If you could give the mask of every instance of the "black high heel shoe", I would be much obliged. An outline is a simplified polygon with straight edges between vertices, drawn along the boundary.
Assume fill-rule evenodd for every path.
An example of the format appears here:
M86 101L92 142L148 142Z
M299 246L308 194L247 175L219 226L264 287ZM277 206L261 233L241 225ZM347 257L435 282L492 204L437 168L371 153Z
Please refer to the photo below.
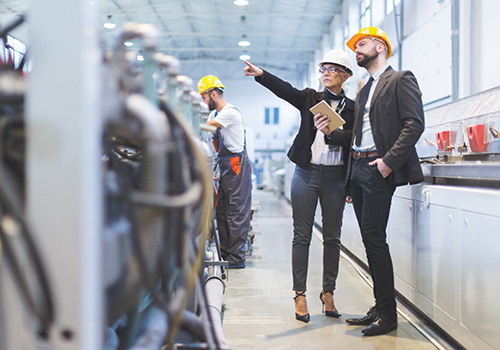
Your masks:
M310 321L310 315L309 313L305 315L300 315L297 313L295 313L295 317L297 321L298 320L307 323ZM303 296L305 298L306 296L304 291L300 292L296 292L296 294L294 298L292 299L296 300L299 297Z
M332 298L333 296L333 292L331 291L322 291L319 296L320 299L322 303L322 312L325 313L326 316L331 317L339 318L341 315L337 310L333 311L325 311L325 303L322 298L323 295L328 294L326 293L332 294Z

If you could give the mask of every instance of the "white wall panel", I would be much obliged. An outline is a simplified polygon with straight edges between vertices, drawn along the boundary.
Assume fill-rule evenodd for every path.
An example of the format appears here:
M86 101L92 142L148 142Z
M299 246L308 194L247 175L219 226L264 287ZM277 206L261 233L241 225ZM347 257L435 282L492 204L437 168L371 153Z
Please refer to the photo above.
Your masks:
M476 0L476 9L477 13L476 22L475 48L476 52L475 60L476 64L476 90L477 92L486 90L500 85L500 72L498 68L498 58L500 55L500 48L498 45L498 33L495 29L500 11L500 2L497 0Z
M30 43L29 29L29 25L25 23L11 31L9 34L19 40L20 40L29 45ZM18 19L18 15L9 13L0 13L0 21L2 29L14 22Z
M449 6L438 13L417 31L408 36L403 42L403 69L411 70L415 75L418 81L423 95L422 97L424 104L443 98L451 94L452 83L451 78L451 6Z
M452 0L404 0L405 8L405 30L404 28L405 35L410 35L415 32L418 31L431 20L435 18L444 9L450 6ZM438 25L434 29L439 30Z

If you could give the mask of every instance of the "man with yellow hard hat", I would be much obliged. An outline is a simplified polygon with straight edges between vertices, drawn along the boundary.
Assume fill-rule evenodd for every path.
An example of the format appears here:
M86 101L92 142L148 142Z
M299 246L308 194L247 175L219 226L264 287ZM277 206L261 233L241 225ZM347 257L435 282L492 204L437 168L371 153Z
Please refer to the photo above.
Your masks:
M204 101L212 112L208 118L207 124L218 128L214 138L216 149L218 153L218 163L220 172L216 208L216 215L222 258L228 262L230 268L245 268L245 246L250 228L251 200L251 166L245 148L245 133L242 115L233 105L225 101L223 94L225 88L221 81L214 75L207 75L198 81L198 89Z
M424 115L420 90L415 76L409 71L396 71L386 62L393 52L386 34L380 28L368 27L362 29L347 42L347 46L356 53L357 64L367 70L370 76L368 82L359 93L356 99L354 125L351 134L352 154L345 181L350 180L350 189L354 208L365 247L374 287L375 304L364 317L350 318L345 321L352 325L367 325L362 331L364 335L371 336L389 333L397 328L397 318L392 260L389 252L386 230L392 197L397 186L419 183L424 179L415 145L424 130ZM340 136L333 133L330 137L333 141ZM324 125L319 125L320 130L326 130Z

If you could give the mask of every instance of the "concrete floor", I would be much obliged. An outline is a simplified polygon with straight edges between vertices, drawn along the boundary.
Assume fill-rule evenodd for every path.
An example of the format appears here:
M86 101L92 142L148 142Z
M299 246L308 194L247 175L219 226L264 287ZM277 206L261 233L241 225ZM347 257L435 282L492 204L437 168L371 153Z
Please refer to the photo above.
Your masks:
M322 235L316 230L311 246L309 268L307 299L311 320L308 324L295 320L291 273L291 253L292 227L291 208L288 202L271 192L256 190L253 195L254 200L259 201L261 209L253 215L252 227L262 233L255 238L253 256L248 257L246 269L229 271L223 302L225 306L223 317L223 331L227 342L233 350L266 349L305 349L310 350L335 348L336 349L436 349L432 344L399 315L399 328L387 335L372 337L363 337L361 332L362 326L350 326L345 323L346 318L364 315L373 303L372 290L346 258L341 257L340 268L335 295L335 304L342 315L340 319L325 317L321 312L321 303L318 296L321 291L322 261L322 244L316 235Z

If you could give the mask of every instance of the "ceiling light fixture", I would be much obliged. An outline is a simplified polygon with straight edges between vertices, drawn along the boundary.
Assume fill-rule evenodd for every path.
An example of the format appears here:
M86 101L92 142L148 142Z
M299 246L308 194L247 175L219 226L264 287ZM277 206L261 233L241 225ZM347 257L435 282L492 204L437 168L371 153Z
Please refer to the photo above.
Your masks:
M246 47L251 45L252 44L248 41L246 40L242 40L238 42L238 45L242 47Z
M234 3L235 5L240 6L245 6L249 4L249 1L245 0L235 0Z
M242 60L250 60L251 58L251 56L247 54L243 54L239 56L239 59Z
M134 45L133 42L129 41L125 41L127 42L124 42L124 45L128 47L132 47Z
M144 56L142 55L138 55L137 57L137 61L141 61L141 62L145 60Z
M108 21L103 24L104 28L109 29L114 29L116 26L116 24L111 21L111 17L113 16L109 15L108 16Z

